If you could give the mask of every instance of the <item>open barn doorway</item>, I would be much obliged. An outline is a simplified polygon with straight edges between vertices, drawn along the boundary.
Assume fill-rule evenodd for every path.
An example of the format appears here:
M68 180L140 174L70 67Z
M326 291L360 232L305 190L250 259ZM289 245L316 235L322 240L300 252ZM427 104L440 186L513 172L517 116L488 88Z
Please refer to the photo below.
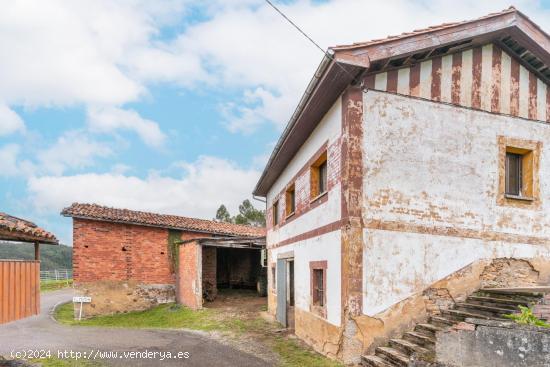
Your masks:
M202 247L202 292L206 307L211 307L225 303L250 303L254 304L258 302L265 303L267 292L267 269L264 264L265 252L264 238L256 239L238 239L217 238L200 240Z

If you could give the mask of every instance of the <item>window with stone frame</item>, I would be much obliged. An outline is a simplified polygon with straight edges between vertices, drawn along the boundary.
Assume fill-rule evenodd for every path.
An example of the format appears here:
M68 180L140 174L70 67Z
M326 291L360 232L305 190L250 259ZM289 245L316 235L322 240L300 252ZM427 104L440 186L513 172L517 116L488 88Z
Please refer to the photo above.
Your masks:
M274 227L279 224L279 200L276 200L273 205L272 208L272 223Z
M311 298L310 311L322 317L326 318L327 306L327 261L312 261L310 264L310 276Z
M296 209L296 200L295 185L293 184L287 188L285 195L285 207L286 217L290 216L294 214Z
M325 150L316 161L311 165L310 170L310 198L313 200L327 192L327 153Z
M513 138L499 137L500 163L499 190L498 203L501 205L524 206L535 206L540 203L539 174L541 143Z

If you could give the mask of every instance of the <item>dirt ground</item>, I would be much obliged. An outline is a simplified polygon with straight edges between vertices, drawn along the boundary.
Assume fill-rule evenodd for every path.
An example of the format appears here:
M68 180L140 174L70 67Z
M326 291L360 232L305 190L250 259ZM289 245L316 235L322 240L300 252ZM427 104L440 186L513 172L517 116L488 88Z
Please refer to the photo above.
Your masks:
M258 297L256 290L234 289L220 289L215 300L211 302L205 302L204 307L209 309L213 309L220 312L219 315L223 318L232 318L243 320L243 330L235 330L235 335L231 338L227 338L227 335L213 333L216 338L219 342L253 355L267 362L278 364L279 360L278 354L274 352L270 340L274 334L280 334L287 332L279 328L275 321L267 312L267 297Z

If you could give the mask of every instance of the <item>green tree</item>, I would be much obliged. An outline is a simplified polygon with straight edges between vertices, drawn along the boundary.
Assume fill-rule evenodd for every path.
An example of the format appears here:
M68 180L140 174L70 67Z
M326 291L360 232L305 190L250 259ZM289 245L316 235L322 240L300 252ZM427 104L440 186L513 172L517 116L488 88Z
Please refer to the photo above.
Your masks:
M215 220L222 222L224 222L262 227L266 225L265 215L265 211L256 209L248 199L245 199L239 207L239 214L232 217L227 209L225 205L222 204L217 210Z
M222 204L217 210L215 218L215 220L222 222L225 222L232 223L233 221L229 212L225 206L225 205Z
M245 199L239 207L239 213L234 219L235 224L243 224L261 227L265 226L266 222L265 217L265 211L256 209L251 203L248 199Z

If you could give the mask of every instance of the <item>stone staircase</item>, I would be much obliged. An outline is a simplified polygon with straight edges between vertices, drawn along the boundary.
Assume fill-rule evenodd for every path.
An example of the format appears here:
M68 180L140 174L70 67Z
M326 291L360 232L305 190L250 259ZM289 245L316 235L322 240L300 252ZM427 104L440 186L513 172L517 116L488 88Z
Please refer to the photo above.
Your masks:
M452 309L442 310L440 315L434 315L429 318L427 323L417 324L413 331L406 332L401 338L390 339L388 346L375 348L375 354L362 356L362 365L368 367L401 367L408 366L412 354L416 354L417 358L432 360L435 353L436 332L448 328L457 323L469 318L500 320L504 319L503 315L518 312L518 305L529 306L540 301L543 296L541 293L524 290L486 288L471 294L464 302L457 302Z

